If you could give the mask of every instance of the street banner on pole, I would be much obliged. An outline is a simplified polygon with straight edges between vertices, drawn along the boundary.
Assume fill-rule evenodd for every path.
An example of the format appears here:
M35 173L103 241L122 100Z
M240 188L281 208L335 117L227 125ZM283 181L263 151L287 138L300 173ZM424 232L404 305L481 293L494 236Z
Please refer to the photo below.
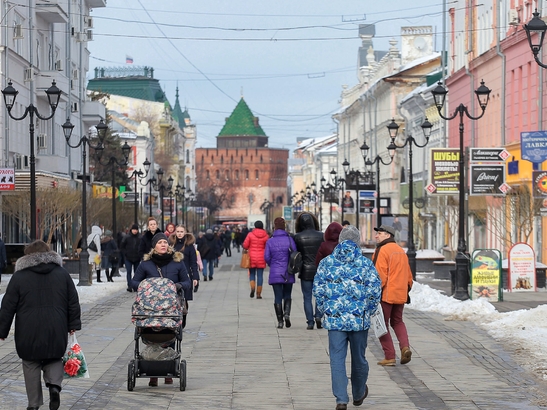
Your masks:
M285 220L286 221L292 221L292 207L290 206L283 206L283 217Z
M0 168L0 191L11 191L15 190L15 172L13 168Z
M453 195L459 192L459 161L460 157L459 150L454 148L430 148L430 169L429 179L430 183L426 188L429 194L434 195Z
M503 196L511 188L505 182L505 164L493 164L489 165L479 164L471 164L470 191L470 195L484 195Z
M537 291L536 282L536 275L535 252L529 244L525 243L516 243L511 248L509 252L508 265L508 280L507 280L509 291Z
M541 199L547 198L547 171L533 171L532 176L532 181L533 197Z
M478 249L473 252L471 265L472 269L471 274L471 299L483 298L491 302L503 301L501 274L501 251L494 249Z

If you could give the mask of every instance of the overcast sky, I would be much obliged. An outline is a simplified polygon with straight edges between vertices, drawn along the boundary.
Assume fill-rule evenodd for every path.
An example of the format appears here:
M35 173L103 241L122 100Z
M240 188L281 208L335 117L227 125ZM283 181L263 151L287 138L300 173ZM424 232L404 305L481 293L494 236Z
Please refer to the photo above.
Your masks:
M331 116L338 108L342 85L354 86L357 82L357 53L361 42L358 36L358 24L376 24L375 50L388 50L390 37L400 41L400 26L432 25L435 32L441 34L443 0L340 1L320 0L278 1L274 2L239 0L203 0L196 2L173 0L109 0L106 8L93 9L94 25L94 40L88 44L91 52L89 78L94 75L94 68L126 65L126 56L133 57L133 66L152 66L172 105L175 101L175 91L178 84L181 105L187 107L198 132L198 147L216 147L215 138L242 95L259 120L270 140L270 146L294 149L297 138L326 136L336 130ZM441 50L439 39L435 50Z

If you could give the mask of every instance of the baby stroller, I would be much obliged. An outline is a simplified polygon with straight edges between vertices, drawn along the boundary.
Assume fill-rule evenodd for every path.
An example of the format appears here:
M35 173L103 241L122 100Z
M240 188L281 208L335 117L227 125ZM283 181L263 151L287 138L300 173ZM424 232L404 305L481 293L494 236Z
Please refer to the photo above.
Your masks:
M135 345L134 358L128 363L128 381L127 385L128 391L133 391L137 378L167 377L180 379L180 391L186 390L186 360L181 358L182 323L182 316L184 303L183 296L177 293L176 286L170 279L162 278L150 278L142 281L139 285L135 302L132 307L132 321L136 326L134 335ZM139 347L139 339L147 346L141 351Z

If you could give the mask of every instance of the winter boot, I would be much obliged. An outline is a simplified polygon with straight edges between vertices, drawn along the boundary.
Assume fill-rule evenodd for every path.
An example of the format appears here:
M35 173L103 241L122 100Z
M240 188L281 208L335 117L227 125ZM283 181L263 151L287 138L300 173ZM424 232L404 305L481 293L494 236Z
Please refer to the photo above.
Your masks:
M284 324L283 321L283 309L281 304L274 304L274 306L278 323L277 327L278 329L282 329Z
M286 299L282 302L284 302L284 312L285 326L288 328L292 327L291 326L290 315L292 299Z
M107 282L111 282L112 280L110 275L110 271L109 269L105 269L106 279L107 277Z
M251 290L250 294L250 298L254 298L255 294L255 281L250 281L250 286Z
M97 271L97 282L102 282L101 277L101 270L97 270L96 273Z
M262 290L262 286L257 286L256 298L258 299L262 299L261 294Z

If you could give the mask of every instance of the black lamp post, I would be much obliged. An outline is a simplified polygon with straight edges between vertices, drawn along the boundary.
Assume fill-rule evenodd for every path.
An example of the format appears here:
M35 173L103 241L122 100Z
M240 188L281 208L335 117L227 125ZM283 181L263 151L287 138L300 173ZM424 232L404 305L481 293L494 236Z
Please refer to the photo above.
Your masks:
M44 121L53 118L59 102L61 94L61 90L56 86L56 82L53 80L51 87L45 90L51 110L50 116L43 116L39 113L37 108L32 103L26 107L24 113L19 117L12 115L12 111L18 92L12 85L10 80L7 87L2 92L4 100L9 116L16 121L20 121L24 119L28 116L30 117L29 129L30 145L30 192L31 196L30 200L31 230L30 234L31 240L37 239L37 214L36 191L35 148L34 150L35 141L34 137L35 125L34 116Z
M167 185L164 184L163 177L164 171L161 169L157 172L158 176L158 185L156 188L160 195L160 199L161 221L161 227L162 231L165 231L164 204L164 195L169 192L172 188L173 182L174 181L171 176L168 178Z
M446 117L441 113L445 102L447 91L440 82L432 92L438 112L441 118L447 120L451 120L459 116L459 208L458 231L458 244L456 260L456 289L454 295L455 299L464 300L469 299L468 289L469 277L469 259L467 249L465 234L465 225L466 219L464 201L465 203L465 172L464 149L464 115L471 120L478 120L484 115L489 99L490 90L481 80L481 84L475 92L482 112L479 116L474 117L469 112L467 106L460 103L456 108L452 116Z
M381 198L380 163L387 166L391 164L393 160L395 153L396 147L392 141L387 148L389 153L390 158L388 162L385 162L383 158L378 154L372 161L367 157L370 147L364 142L360 149L363 157L365 161L365 167L369 175L372 174L372 166L376 164L376 191L377 195L376 202L377 226L381 226L381 203L380 205Z
M547 32L547 25L539 16L540 16L537 10L533 13L533 17L528 23L523 25L526 32L530 47L534 56L535 61L539 66L543 68L547 68L547 66L540 61L539 56L540 52L542 48L546 32Z
M143 187L144 186L148 186L149 188L148 198L149 208L149 217L152 217L152 188L155 187L157 182L159 183L161 180L159 182L157 181L155 177L151 177L144 183L143 184L141 179L140 182ZM160 176L158 173L158 178L160 178ZM163 176L163 173L160 175Z
M175 225L178 226L178 205L177 200L180 199L181 199L181 189L184 190L185 187L183 186L181 187L178 183L175 187L174 195L175 209ZM184 224L184 219L182 219L182 224Z
M98 147L91 144L91 139L84 135L80 139L76 145L71 145L70 140L74 126L68 119L62 126L64 135L68 146L72 148L77 148L82 146L82 218L81 234L82 236L81 243L81 248L82 250L79 255L79 281L78 286L89 286L93 283L90 281L89 268L89 254L87 250L87 172L86 167L87 149L87 145L94 149ZM99 140L99 145L102 145L107 131L107 127L102 120L96 127Z
M346 179L337 177L337 173L333 168L330 173L331 177L331 181L330 184L333 190L333 195L338 193L340 190L342 193L342 197L340 205L342 210L341 215L341 219L340 223L342 223L344 219L344 212L343 201L345 180ZM346 165L349 169L349 164L346 159L343 164L344 168L344 172L347 173ZM331 208L331 222L332 220L332 206Z
M127 144L127 140L122 147L123 160L119 160L113 156L110 157L107 162L102 163L102 157L104 150L104 145L102 142L98 147L94 147L97 160L100 164L104 166L111 165L111 177L112 199L112 230L114 237L117 235L117 219L116 215L115 174L115 166L123 166L127 165L129 156L130 155L131 147Z
M414 189L413 182L413 146L420 148L425 147L428 143L431 132L432 124L426 119L421 126L426 140L424 144L420 145L416 141L412 135L408 135L403 145L399 146L395 144L395 139L397 136L399 125L395 123L394 118L392 121L387 127L388 128L391 140L391 144L397 148L405 148L408 144L409 150L409 212L408 227L409 233L407 253L412 274L414 281L416 278L416 251L414 239L414 200L413 193Z
M146 158L143 164L145 170L144 174L141 170L134 170L130 177L130 178L134 178L134 223L138 225L138 196L137 192L138 188L138 182L147 177L150 169L151 163Z

